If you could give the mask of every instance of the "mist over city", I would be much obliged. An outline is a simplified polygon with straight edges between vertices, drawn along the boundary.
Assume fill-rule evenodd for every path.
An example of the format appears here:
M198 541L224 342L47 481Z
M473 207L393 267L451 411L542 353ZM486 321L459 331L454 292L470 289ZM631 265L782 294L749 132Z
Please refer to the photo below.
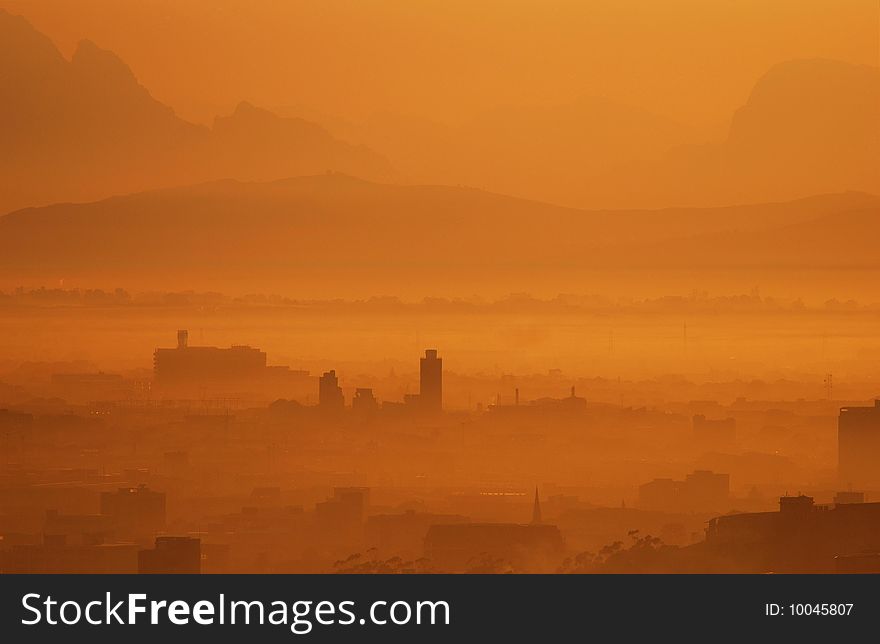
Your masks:
M876 2L629 2L222 2L0 1L0 573L555 573L880 573L880 117Z

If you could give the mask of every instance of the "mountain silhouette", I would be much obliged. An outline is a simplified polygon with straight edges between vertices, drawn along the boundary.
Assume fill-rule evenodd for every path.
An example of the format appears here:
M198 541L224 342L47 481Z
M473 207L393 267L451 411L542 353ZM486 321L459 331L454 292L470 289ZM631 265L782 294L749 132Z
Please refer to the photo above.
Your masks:
M337 140L320 125L298 118L282 118L267 110L256 107L247 102L241 102L230 117L216 117L212 131L212 143L214 152L208 162L215 176L234 177L244 180L276 179L313 173L316 169L335 170L365 177L391 177L394 173L387 161L365 146L356 146Z
M851 190L879 193L880 185L880 68L829 60L792 60L775 65L757 80L745 103L733 111L726 134L718 142L699 142L687 125L605 98L587 96L571 104L500 107L454 127L387 113L374 117L359 127L341 121L336 125L349 139L362 141L391 157L402 174L415 181L470 185L497 192L579 207L650 208L679 205L697 206L789 200L811 195Z
M221 283L260 292L273 288L287 292L363 281L375 292L398 292L403 285L442 286L492 274L503 280L522 271L545 274L550 282L582 267L656 267L751 266L783 262L791 266L875 266L879 263L866 231L876 227L879 198L855 193L822 196L793 202L709 209L676 209L657 211L588 211L569 209L466 188L377 184L337 173L262 183L246 183L229 180L135 194L90 203L28 208L0 217L0 273L19 282L53 282L63 278L77 283L102 284L111 274L115 282L142 288L211 288ZM850 237L867 241L845 244Z
M758 189L770 192L775 188L793 190L800 186L811 185L813 191L820 192L844 185L852 189L876 191L880 186L880 69L828 60L816 59L789 62L775 66L757 83L745 105L735 113L724 152L734 172L741 176L746 175Z
M388 179L392 173L389 163L368 149L340 142L316 124L281 118L243 103L230 117L218 118L213 128L192 124L176 116L171 108L154 99L123 61L89 41L81 41L68 62L47 37L36 31L25 19L0 10L0 133L5 143L0 149L0 213L24 206L67 200L85 200L168 185L183 184L230 176L248 179L274 179L295 174L342 171L378 179Z
M734 203L786 200L813 194L851 190L879 193L880 186L880 69L821 59L788 61L774 67L758 81L745 104L734 113L727 138L722 143L684 146L673 149L660 161L626 164L607 174L601 182L648 203L679 203L683 204Z
M699 206L786 201L810 195L848 191L880 193L880 69L821 59L788 61L775 66L757 81L746 102L733 114L727 136L721 142L697 144L689 128L658 115L605 98L588 96L565 105L502 106L454 126L387 114L378 115L360 127L333 121L334 129L359 146L340 140L320 125L289 110L282 116L242 101L230 115L217 117L211 127L189 123L155 99L118 57L86 40L80 43L70 61L24 19L0 10L0 201L0 212L61 201L89 201L113 195L226 178L263 181L335 171L383 182L394 180L469 186L541 201L590 208L654 208L664 206Z
M386 112L373 115L361 125L324 118L351 140L361 141L387 155L409 181L469 185L496 192L556 203L585 205L596 202L588 177L600 175L626 161L659 159L669 148L693 141L696 135L685 125L644 110L600 96L584 96L572 103L539 105L508 105L478 114L460 124L453 126ZM288 108L290 114L310 114L305 108Z

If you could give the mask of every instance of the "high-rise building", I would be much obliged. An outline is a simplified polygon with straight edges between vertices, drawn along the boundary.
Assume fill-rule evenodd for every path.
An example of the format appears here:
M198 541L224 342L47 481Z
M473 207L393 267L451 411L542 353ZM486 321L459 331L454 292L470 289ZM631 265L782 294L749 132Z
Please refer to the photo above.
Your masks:
M442 359L438 357L436 349L427 349L424 357L420 359L420 386L419 401L423 411L438 412L442 410Z
M838 424L838 471L840 482L847 486L868 487L880 484L880 430L880 400L875 400L874 407L845 407L840 409Z
M342 390L339 386L335 370L330 370L322 375L319 381L319 406L324 409L342 409L344 406L344 398Z

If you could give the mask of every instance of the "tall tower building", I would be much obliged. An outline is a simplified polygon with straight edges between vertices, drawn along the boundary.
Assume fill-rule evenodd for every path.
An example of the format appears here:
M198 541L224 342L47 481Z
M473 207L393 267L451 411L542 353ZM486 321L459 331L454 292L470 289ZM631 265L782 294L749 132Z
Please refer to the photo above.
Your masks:
M344 399L342 390L338 383L338 379L334 370L330 370L321 376L319 382L319 406L324 409L340 409L344 407Z
M437 357L437 349L427 349L424 357L420 359L420 386L419 401L423 410L431 412L440 412L442 408L442 359Z
M880 471L877 466L880 461L880 399L877 399L873 407L845 407L840 409L838 424L838 473L841 484L858 488L870 487L880 485Z
M531 523L533 525L540 525L542 522L542 516L541 512L540 503L537 486L535 487L535 493Z

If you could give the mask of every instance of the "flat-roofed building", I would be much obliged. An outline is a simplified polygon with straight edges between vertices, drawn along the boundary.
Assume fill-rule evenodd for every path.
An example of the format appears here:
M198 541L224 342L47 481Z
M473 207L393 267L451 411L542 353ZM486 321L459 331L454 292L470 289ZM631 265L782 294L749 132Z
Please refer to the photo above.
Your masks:
M844 407L840 409L838 421L838 473L840 482L847 486L866 488L880 486L880 400L876 400L873 407Z

